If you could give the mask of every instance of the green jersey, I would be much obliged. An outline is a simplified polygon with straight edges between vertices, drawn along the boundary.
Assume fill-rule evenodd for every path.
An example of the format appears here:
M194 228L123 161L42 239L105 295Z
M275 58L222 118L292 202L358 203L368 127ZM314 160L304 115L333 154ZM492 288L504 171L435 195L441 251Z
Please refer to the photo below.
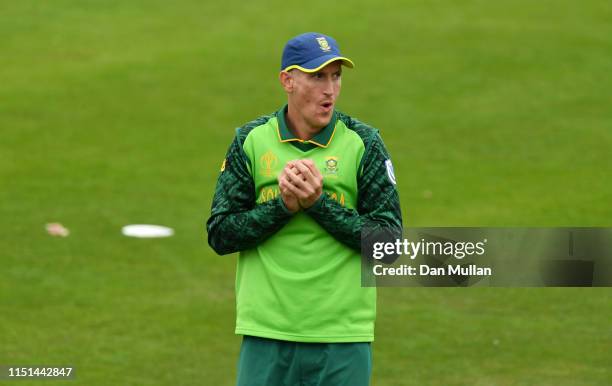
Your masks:
M376 309L376 287L361 287L360 241L362 228L401 228L401 214L391 161L377 130L342 113L335 111L329 124L310 140L300 140L294 136L285 123L286 106L276 113L261 117L238 129L222 166L213 201L211 216L207 223L209 243L218 254L225 254L240 251L236 272L237 334L301 342L361 342L373 340ZM323 177L323 194L312 207L294 214L288 211L280 196L277 178L288 161L305 158L313 160Z

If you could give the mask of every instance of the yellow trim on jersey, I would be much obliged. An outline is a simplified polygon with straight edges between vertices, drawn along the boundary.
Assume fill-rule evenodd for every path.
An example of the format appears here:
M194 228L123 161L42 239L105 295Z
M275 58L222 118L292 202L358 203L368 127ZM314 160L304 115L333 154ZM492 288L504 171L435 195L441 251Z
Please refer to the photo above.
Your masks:
M333 131L326 144L324 145L312 140L312 139L308 141L305 142L310 142L315 144L316 145L324 148L328 147L334 136L338 122L338 120L336 120Z
M280 72L283 72L288 71L292 69L297 69L303 72L310 73L312 73L318 71L330 63L334 61L341 60L345 66L349 67L350 68L354 68L354 63L349 59L345 57L335 57L331 59L321 64L321 65L314 69L307 69L298 65L291 65L287 67Z
M277 117L276 121L276 125L277 133L279 140L281 143L293 141L297 141L304 142L304 141L298 138L296 138L282 139L282 137L280 131L280 124L278 120L281 119Z
M282 139L282 137L280 131L280 125L278 121L278 117L277 116L276 125L277 133L279 140L281 143L294 141L298 141L304 143L312 143L320 147L324 148L328 147L333 138L335 134L336 128L338 123L338 119L337 119L333 129L332 133L329 138L329 139L325 145L319 143L311 139L312 140L304 140L297 138Z

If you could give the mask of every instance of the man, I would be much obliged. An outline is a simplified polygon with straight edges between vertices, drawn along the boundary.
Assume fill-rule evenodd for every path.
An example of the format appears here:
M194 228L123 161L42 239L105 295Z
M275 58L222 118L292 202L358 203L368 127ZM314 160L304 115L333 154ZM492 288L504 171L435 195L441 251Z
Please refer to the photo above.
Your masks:
M376 288L361 287L360 237L363 228L401 227L401 214L391 161L377 130L334 109L340 91L342 66L353 68L353 61L342 56L334 39L319 33L306 33L289 40L283 51L280 82L287 95L287 104L275 113L261 117L239 128L222 165L207 226L209 244L219 255L239 251L236 279L237 320L235 333L244 335L238 365L238 385L261 386L288 385L368 385L371 371L371 342L374 338L374 325L376 309Z

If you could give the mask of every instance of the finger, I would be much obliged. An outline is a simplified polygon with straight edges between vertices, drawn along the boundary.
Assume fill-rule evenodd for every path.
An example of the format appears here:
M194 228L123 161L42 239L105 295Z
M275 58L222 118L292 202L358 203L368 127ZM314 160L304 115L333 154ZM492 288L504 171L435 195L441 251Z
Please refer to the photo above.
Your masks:
M279 180L281 179L285 179L289 182L291 182L291 177L289 174L289 170L292 168L288 166L286 166L282 171L280 177L279 175Z
M303 199L308 197L313 192L313 188L308 184L305 183L298 178L298 183L301 184L300 186L290 179L290 175L287 175L282 182L283 187L287 189L289 193L294 195L299 198Z
M296 175L300 178L305 181L306 179L306 177L302 175L299 169L295 166L291 167L291 169L292 170L293 170Z
M310 169L304 162L300 162L296 164L296 166L302 175L309 184L314 185L315 183L315 178Z
M296 163L300 162L300 160L291 160L286 163L285 167L291 168L295 168Z
M309 169L313 175L313 176L322 178L322 176L319 170L313 161L309 159L305 159L307 160L304 160L306 165Z
M302 159L301 161L308 166L313 166L315 165L313 160L311 159L305 158L307 159Z
M306 160L303 164L308 170L308 172L302 172L302 174L309 176L309 182L315 191L322 188L323 182L323 178L317 167L315 165L311 160Z
M287 183L285 178L279 178L279 187L281 191L281 193L285 193L287 190Z
M279 186L282 192L288 192L288 187L290 184L290 183L284 175L283 177L279 179Z
M281 193L285 195L289 195L293 196L297 198L298 196L297 192L299 191L299 188L295 187L287 178L282 178L279 183L279 186L281 190Z
M287 162L287 165L290 169L294 169L294 171L296 174L296 175L300 176L300 172L298 168L297 169L297 164L301 163L303 161L299 159L295 159L297 160L292 160ZM302 180L303 180L307 179L303 176L301 176Z
M279 186L281 190L281 192L286 193L290 193L289 186L291 186L291 184L289 181L285 180L284 180L279 183Z
M301 163L308 167L312 174L315 176L318 174L320 174L317 167L316 166L315 162L311 159L303 159L302 158Z
M293 184L292 183L288 183L286 187L288 191L299 199L304 199L308 197L308 193L305 192Z
M299 177L297 173L292 169L285 168L286 173L286 177L288 178L290 183L301 189L306 189L306 182L300 177Z
M289 168L294 167L294 165L289 163L293 161L289 161L281 171L281 173L279 175L279 181L282 176L286 175L286 170Z
M286 169L294 168L295 166L295 161L293 160L289 161L288 161L283 168L281 174L284 174Z

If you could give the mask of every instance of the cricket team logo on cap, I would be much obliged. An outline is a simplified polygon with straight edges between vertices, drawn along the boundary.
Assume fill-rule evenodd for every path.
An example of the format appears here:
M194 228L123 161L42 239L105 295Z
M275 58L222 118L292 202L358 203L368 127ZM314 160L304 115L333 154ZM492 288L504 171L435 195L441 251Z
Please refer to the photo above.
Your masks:
M271 151L264 153L260 158L260 165L261 169L260 173L265 177L269 177L275 174L275 170L278 164L278 159L276 155Z
M326 37L317 37L316 39L322 51L327 52L331 51L331 48L328 42L325 38Z

